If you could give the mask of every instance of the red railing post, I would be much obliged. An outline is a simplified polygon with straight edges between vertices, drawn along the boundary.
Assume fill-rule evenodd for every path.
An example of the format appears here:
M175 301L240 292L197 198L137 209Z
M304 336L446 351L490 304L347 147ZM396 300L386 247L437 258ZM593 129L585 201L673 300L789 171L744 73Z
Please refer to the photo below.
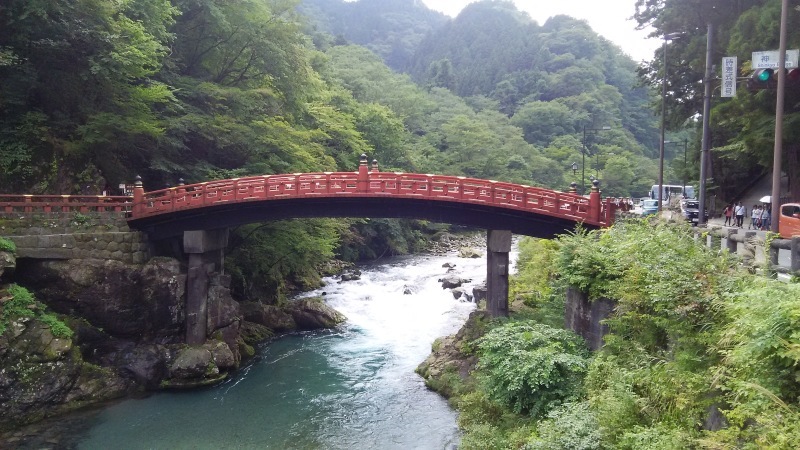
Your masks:
M369 188L369 181L368 160L366 154L361 154L357 178L358 192L367 192Z
M599 180L594 180L592 184L591 191L589 198L589 218L596 223L600 223L601 213L601 204L602 200L599 188Z
M133 200L132 217L135 217L141 213L144 207L144 193L143 184L139 175L138 174L135 178L133 193Z

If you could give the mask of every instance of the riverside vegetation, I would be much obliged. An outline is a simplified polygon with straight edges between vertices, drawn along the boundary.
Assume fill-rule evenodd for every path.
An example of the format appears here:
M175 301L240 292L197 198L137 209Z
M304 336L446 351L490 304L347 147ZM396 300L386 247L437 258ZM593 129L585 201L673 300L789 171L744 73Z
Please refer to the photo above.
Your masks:
M460 449L575 449L795 448L800 439L800 287L749 274L738 266L735 256L703 247L684 227L637 219L624 221L607 230L569 234L552 241L525 239L521 242L517 276L512 279L513 313L509 319L489 320L475 313L458 335L436 341L433 355L418 368L430 387L448 396L460 413L459 422L465 433ZM591 299L608 298L617 300L616 310L607 321L610 331L601 350L591 355L577 336L563 329L565 292L568 285L583 290Z

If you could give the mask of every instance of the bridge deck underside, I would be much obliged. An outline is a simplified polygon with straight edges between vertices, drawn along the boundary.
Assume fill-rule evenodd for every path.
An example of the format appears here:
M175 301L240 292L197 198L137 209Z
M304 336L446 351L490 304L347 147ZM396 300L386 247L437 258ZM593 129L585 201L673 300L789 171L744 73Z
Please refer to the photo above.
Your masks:
M317 199L306 198L223 204L130 220L129 226L145 231L151 239L161 239L177 236L188 230L207 230L282 219L322 217L391 218L424 219L435 222L457 224L487 229L508 230L516 234L545 238L550 238L574 229L576 221L545 214L494 207L490 205L455 203L426 199L392 198L381 197L337 198L326 197ZM597 227L586 223L585 228L593 229Z

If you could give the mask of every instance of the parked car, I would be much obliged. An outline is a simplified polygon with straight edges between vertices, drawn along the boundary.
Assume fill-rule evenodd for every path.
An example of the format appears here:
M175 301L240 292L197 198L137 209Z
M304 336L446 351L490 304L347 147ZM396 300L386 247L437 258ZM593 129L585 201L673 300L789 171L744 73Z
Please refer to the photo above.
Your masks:
M787 239L796 236L800 236L800 203L788 203L781 205L780 209L779 224L779 232L782 237Z
M684 219L694 224L698 223L700 215L699 212L699 200L681 200L681 213ZM707 220L707 210L704 215Z
M648 216L646 215L656 214L658 211L658 199L647 199L642 202L642 216Z

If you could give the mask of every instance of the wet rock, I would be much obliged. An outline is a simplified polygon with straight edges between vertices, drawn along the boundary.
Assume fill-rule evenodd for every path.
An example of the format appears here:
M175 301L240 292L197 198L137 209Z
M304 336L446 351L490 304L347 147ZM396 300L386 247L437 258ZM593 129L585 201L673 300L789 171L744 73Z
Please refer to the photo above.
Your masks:
M403 294L406 295L411 295L415 293L415 289L411 286L405 285L403 287Z
M456 267L456 264L450 263L451 262L447 262L442 265L443 268L448 268L448 269Z
M483 256L482 253L475 249L470 247L462 247L459 251L459 257L464 258L480 258Z
M340 282L351 281L360 280L361 278L361 271L356 269L355 270L351 270L341 274L340 281Z
M452 289L453 298L457 299L461 299L465 301L472 301L473 296L468 293L464 287L459 287Z
M275 332L279 332L290 331L296 329L296 324L291 314L274 305L268 305L257 302L245 302L240 304L241 313L244 320L250 322L264 326Z
M182 348L177 351L174 359L169 366L169 372L170 378L187 379L201 379L206 377L206 375L215 375L219 374L219 370L213 362L213 357L211 352L207 348L192 346Z
M167 349L162 345L153 344L147 345L133 346L117 353L118 357L114 364L121 372L129 375L139 384L149 389L155 389L159 386L161 381L169 375L169 373L166 361L168 357Z
M344 316L323 302L318 298L295 300L287 307L287 311L291 314L299 330L308 330L324 328L333 328L338 324L347 320Z
M250 322L246 320L242 322L240 329L240 335L245 343L250 344L255 344L270 338L274 335L273 331L269 328L261 324Z
M451 274L437 280L442 283L442 287L445 289L457 288L463 284L472 281L469 279L465 279L453 274Z
M486 299L488 290L485 281L479 285L474 286L472 290L473 299L477 303L481 301Z

